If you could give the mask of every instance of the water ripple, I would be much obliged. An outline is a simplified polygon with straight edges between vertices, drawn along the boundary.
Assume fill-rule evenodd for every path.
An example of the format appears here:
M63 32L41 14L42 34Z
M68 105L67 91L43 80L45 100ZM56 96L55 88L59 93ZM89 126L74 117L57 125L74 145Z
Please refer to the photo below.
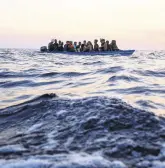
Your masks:
M17 97L26 96L21 100L24 101L37 95L46 93L47 91L52 92L56 91L62 96L74 97L95 96L101 95L123 98L131 104L141 108L146 108L137 102L144 99L148 102L158 103L159 99L161 106L152 106L151 104L150 110L154 112L163 113L164 109L163 103L165 100L164 96L165 90L165 83L164 79L165 75L165 71L164 67L165 63L165 51L136 51L132 56L128 57L97 56L93 57L87 56L70 56L59 54L52 54L40 53L37 51L32 50L0 49L0 56L1 65L0 74L0 87L2 95L2 100L0 103L0 107L5 107L19 103L21 99L16 99ZM155 100L152 99L154 95Z
M0 49L0 91L1 95L0 104L0 167L5 168L10 168L17 167L22 168L27 167L64 168L130 168L134 167L141 168L147 168L164 167L165 149L164 141L165 139L165 79L165 51L137 51L131 56L126 57L118 56L97 56L93 57L89 56L72 56L60 54L46 53L41 53L34 50Z

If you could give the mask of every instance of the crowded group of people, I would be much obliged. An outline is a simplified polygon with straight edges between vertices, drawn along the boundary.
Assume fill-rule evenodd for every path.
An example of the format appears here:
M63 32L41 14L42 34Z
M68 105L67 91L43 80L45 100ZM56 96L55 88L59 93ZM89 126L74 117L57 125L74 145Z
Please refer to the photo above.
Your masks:
M117 51L119 50L116 43L116 40L112 40L111 43L107 40L107 41L104 39L100 39L100 45L98 44L98 40L96 39L94 40L94 44L91 43L91 41L88 41L88 43L85 39L82 44L81 42L76 43L78 42L67 41L65 44L61 41L59 40L58 42L55 38L55 40L51 40L51 41L48 45L48 51L53 52L60 52L64 51L71 52L90 52L95 51L93 52L106 51ZM45 48L41 48L42 51L47 50L46 46Z

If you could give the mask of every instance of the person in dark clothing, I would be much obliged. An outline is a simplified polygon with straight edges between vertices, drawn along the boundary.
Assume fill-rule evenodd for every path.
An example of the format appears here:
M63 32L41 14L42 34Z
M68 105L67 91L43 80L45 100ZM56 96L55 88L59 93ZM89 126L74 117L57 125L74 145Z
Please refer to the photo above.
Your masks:
M48 51L52 52L53 50L54 52L54 40L50 40L52 41L48 44Z
M69 41L66 41L66 44L64 46L64 51L68 51L68 49Z
M112 51L111 45L110 45L109 41L106 41L107 47L107 51Z
M94 51L96 52L100 51L99 50L98 40L96 38L94 41Z
M79 42L77 46L77 51L80 52L81 52L81 42Z
M63 42L59 41L58 47L58 51L63 51L64 50L63 46Z
M112 49L112 51L119 51L119 49L116 43L116 40L112 40L111 44L110 45Z
M81 44L81 52L87 51L86 50L87 46L86 39L85 41L84 39L83 44Z
M110 46L109 41L106 41L104 44L104 51L110 51Z
M47 52L48 48L47 50L47 46L42 46L40 49L41 52Z
M105 39L100 39L101 47L100 46L100 51L104 51L105 45Z
M56 39L54 41L54 51L58 51L58 43Z
M73 47L74 45L74 51L77 52L78 52L77 47L77 42L74 42Z

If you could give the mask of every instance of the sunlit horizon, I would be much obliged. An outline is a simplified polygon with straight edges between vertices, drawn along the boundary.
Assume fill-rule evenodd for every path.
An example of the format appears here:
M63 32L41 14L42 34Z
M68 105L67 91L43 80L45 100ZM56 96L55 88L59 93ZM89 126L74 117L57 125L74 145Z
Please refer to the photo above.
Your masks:
M55 0L36 0L34 1L30 0L26 1L20 0L8 0L4 1L0 0L1 4L0 9L0 23L1 21L0 30L0 48L40 48L40 46L47 45L50 40L55 38L64 41L69 40L78 41L89 40L93 41L95 39L104 38L110 41L116 38L119 48L124 49L146 49L161 50L165 49L165 24L164 20L165 16L165 1L163 0L120 0L104 0L100 1L96 0L86 0L82 1L76 0L69 0L71 1L63 0L59 1Z

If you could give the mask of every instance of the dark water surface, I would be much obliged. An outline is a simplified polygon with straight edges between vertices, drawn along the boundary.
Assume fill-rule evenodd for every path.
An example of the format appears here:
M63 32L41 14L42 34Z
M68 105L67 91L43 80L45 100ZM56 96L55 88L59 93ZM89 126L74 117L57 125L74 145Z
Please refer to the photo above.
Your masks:
M0 100L0 165L4 168L106 168L131 168L133 167L144 168L150 167L165 168L165 121L164 117L165 111L165 51L137 51L131 56L76 56L49 54L45 54L30 50L0 49L0 91L1 95Z

